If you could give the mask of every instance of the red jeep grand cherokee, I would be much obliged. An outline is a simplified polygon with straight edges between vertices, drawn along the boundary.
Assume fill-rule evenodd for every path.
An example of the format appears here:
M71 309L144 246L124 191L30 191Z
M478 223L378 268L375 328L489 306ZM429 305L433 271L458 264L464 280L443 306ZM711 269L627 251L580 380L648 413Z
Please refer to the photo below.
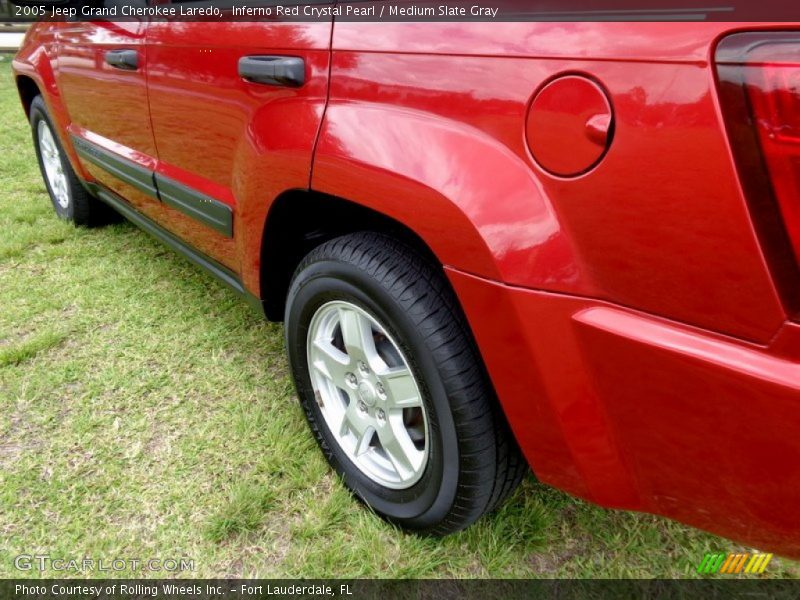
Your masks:
M46 185L58 216L85 226L102 221L106 204L223 281L274 320L284 320L289 361L308 422L324 454L358 497L395 524L438 535L461 529L498 505L531 466L540 480L601 505L656 513L787 555L800 555L800 35L785 24L665 23L526 23L180 22L154 18L148 22L60 22L34 26L13 64Z

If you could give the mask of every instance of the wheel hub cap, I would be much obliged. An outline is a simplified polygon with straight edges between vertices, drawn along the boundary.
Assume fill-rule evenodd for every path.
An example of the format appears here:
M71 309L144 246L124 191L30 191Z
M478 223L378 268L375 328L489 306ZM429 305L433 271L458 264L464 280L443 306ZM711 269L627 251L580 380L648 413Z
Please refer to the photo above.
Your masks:
M369 407L374 407L376 404L376 395L373 387L370 383L366 381L362 381L358 387L357 393L359 398Z

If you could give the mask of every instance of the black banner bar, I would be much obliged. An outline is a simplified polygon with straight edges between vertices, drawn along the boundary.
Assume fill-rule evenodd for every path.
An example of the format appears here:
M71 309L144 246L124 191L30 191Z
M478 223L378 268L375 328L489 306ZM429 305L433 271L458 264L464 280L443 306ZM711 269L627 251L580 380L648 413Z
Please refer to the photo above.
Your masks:
M423 0L307 0L303 1L237 0L11 0L18 8L17 18L87 21L93 20L126 21L161 19L180 21L252 21L267 20L313 22L345 21L352 22L558 22L696 22L711 21L734 22L800 22L800 2L783 0L666 0L659 2L612 0L593 2L586 0L535 0L531 1L485 0L440 2Z
M717 599L780 600L797 597L800 592L800 581L778 580L729 579L665 580L318 580L157 580L153 579L127 580L0 580L0 598L19 600L79 600L92 599L115 600L253 600L287 598L298 598L342 600L387 600L413 598L423 599L494 600L541 599L576 600L611 599L615 600L696 599L713 600Z

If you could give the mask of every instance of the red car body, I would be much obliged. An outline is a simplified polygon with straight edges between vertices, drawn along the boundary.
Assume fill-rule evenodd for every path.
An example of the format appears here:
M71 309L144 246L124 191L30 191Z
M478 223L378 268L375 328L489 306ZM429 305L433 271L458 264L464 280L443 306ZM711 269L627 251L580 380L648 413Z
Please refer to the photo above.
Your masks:
M739 23L299 23L161 22L144 23L65 22L34 26L13 64L24 103L41 90L73 166L82 179L108 186L141 212L223 266L231 284L277 316L300 242L314 237L297 226L297 215L347 205L357 221L370 217L413 231L443 266L467 316L492 381L521 448L539 480L603 506L655 513L786 555L800 558L800 332L796 259L771 237L742 163L715 58L721 42L737 31L788 30L787 24ZM75 151L80 139L209 197L231 209L233 235L207 226L112 175ZM599 127L605 151L578 173L586 140L572 133L582 117L553 101L532 109L539 92L565 76L590 82L607 97L614 129ZM239 77L236 62L248 54L284 54L304 58L307 74L303 87L265 87ZM532 152L527 128L534 117L554 124L555 134L540 158ZM117 70L104 63L102 54L114 48L136 49L143 64L137 71ZM591 85L573 99L576 107L593 103Z

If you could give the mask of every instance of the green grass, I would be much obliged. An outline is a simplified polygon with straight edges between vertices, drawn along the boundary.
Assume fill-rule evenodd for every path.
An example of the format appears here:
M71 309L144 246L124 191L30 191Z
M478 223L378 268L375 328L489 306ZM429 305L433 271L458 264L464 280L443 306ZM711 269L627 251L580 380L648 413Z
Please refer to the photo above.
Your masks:
M53 558L192 558L197 577L690 577L705 552L738 550L739 545L654 516L602 510L528 479L500 511L462 533L442 540L424 539L398 532L353 500L326 465L311 436L295 398L284 357L281 326L263 322L233 293L127 223L94 230L79 230L55 218L37 169L30 139L7 64L0 64L0 397L0 577L37 576L35 571L19 573L12 565L16 554L47 554ZM799 571L794 563L774 559L767 576L795 576Z

